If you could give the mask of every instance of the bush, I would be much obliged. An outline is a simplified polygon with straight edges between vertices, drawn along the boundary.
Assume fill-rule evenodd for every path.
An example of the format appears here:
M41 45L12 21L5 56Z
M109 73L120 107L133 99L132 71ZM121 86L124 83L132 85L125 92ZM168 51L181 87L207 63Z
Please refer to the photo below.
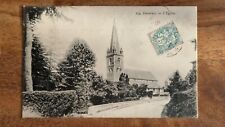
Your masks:
M174 93L171 99L168 104L166 104L162 112L162 117L196 117L197 115L197 109L196 94L195 89L191 88L192 89L188 89L190 90Z
M23 94L23 106L26 107L32 107L32 109L36 109L37 111L38 112L42 114L42 116L49 117L58 117L71 114L72 113L79 113L82 109L83 111L82 112L87 112L87 107L86 103L84 103L78 100L82 100L82 99L78 97L75 91L71 90L72 91L67 91L51 92L43 91L25 92Z
M137 89L136 93L137 93L138 96L143 97L147 96L148 95L147 90L147 85L145 84L141 84Z
M94 105L99 105L104 103L103 100L104 102L104 97L95 95L91 96L90 97L90 102Z

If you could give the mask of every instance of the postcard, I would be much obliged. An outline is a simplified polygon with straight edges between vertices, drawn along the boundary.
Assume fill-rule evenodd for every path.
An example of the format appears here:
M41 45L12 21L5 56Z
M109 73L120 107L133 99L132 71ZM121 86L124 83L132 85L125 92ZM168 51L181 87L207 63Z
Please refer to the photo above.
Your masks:
M24 55L24 79L22 95L22 118L35 117L85 117L108 118L191 118L198 118L197 69L197 7L193 6L52 6L46 7L24 6L23 11Z

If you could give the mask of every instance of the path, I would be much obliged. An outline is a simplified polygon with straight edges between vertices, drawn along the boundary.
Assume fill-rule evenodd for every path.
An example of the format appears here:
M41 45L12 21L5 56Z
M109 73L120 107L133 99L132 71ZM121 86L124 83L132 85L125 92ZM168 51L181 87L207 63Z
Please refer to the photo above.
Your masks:
M161 117L161 113L165 104L167 104L169 101L169 97L153 97L153 99L146 98L141 100L135 101L133 101L117 103L108 104L104 105L94 106L90 108L88 117L142 117L147 118L145 117L152 118L159 118Z

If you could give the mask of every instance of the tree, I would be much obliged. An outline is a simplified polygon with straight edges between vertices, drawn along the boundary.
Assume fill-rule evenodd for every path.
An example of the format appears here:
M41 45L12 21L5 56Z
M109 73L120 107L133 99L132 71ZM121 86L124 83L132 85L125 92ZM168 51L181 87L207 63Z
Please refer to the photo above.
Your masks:
M97 91L98 90L103 89L103 88L105 84L104 80L103 80L102 76L97 76L97 75L93 77L92 82L91 88L93 91Z
M118 101L118 92L117 83L108 81L106 81L106 84L104 86L104 90L106 93L105 98L107 103L108 102L109 103Z
M127 83L129 83L129 79L127 74L123 73L121 73L119 79L119 81Z
M196 81L196 69L194 68L192 68L185 78L185 79L188 83L188 88L192 88L196 83L197 79Z
M174 82L173 84L178 84L175 86L172 86L178 89L175 90L180 92L175 92L173 93L170 100L168 104L166 104L162 112L162 117L196 117L197 115L197 107L196 94L196 90L194 86L195 86L196 82L196 72L195 68L194 68L190 70L190 71L187 75L184 81L180 81L179 83L180 77L176 72L175 74L173 79L175 79L172 81L176 81L176 83ZM169 86L173 85L172 82L171 82ZM169 88L173 90L172 87L171 87ZM179 85L180 83L181 85L181 86ZM176 87L177 86L179 87Z
M67 54L65 60L60 63L58 69L59 67L59 72L63 79L62 83L64 84L66 90L67 89L76 89L76 87L79 87L79 84L84 84L84 83L92 80L94 74L94 70L93 69L95 65L95 56L84 40L83 40L78 39L73 41L73 45L70 47L72 47Z
M128 85L126 82L120 81L118 82L117 82L118 96L121 98L119 99L124 99L128 93L129 89L128 88L129 83Z
M137 91L138 85L137 87L134 83L133 85L128 85L128 92L127 97L137 97Z
M37 37L34 37L32 43L33 43L32 48L32 70L33 88L35 90L53 90L55 86L54 84L52 72L51 74L51 67L49 59L46 57L47 55L46 51L44 50L42 45Z
M24 52L25 58L24 56L25 62L25 68L24 72L25 78L25 90L28 91L33 91L33 86L32 75L31 68L32 70L31 63L32 59L31 52L32 46L32 42L34 35L33 31L36 24L40 19L41 18L41 14L44 12L50 16L58 15L58 14L55 7L26 7L24 8L23 9L24 26L25 32L25 54Z
M141 84L137 89L137 95L139 95L141 97L147 96L147 85L145 84Z
M105 84L106 84L101 76L97 76L97 75L93 77L92 83L90 87L90 91L88 92L90 92L89 97L90 95L90 100L92 104L96 105L104 103L105 95L106 95L106 91L104 89Z
M176 92L180 91L180 89L182 85L182 80L180 75L178 71L176 71L170 79L169 77L170 83L168 86L168 90L171 96Z

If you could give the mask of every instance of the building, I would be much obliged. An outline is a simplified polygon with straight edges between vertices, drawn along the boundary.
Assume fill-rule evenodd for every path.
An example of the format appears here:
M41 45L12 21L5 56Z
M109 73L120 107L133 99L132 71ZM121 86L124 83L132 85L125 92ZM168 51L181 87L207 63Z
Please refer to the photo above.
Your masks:
M124 68L124 64L123 57L124 59L123 49L120 47L118 39L117 30L114 22L112 30L112 33L110 47L107 51L106 62L107 60L107 80L115 82L119 81L119 78L122 72L128 75L130 85L131 84L136 84L140 85L143 84L147 84L148 91L153 91L153 94L159 93L164 89L157 84L157 80L150 71L132 70L126 69Z
M115 23L114 23L112 31L112 34L110 47L107 51L106 62L107 60L107 79L110 81L118 81L119 79L120 74L122 73L123 67L123 52L122 48L120 48L118 40L117 32L116 28Z

